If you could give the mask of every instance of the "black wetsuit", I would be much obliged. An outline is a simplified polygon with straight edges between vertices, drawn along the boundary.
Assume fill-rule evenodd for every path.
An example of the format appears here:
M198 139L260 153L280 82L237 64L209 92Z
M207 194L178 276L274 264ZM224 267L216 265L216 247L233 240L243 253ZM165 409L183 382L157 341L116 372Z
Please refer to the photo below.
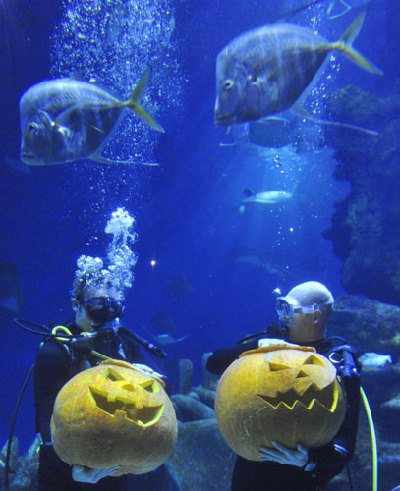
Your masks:
M55 453L51 444L50 421L56 396L63 385L77 373L85 368L85 355L81 352L67 347L61 343L51 339L46 339L41 345L36 356L34 370L34 398L36 431L40 434L43 441L39 455L38 482L39 491L78 491L90 490L103 491L147 490L160 489L173 490L177 489L165 466L161 466L154 471L140 475L128 475L117 477L105 477L95 484L82 483L72 480L72 467L61 461ZM137 363L142 363L157 369L148 357L144 349L126 335L126 330L121 329L115 334L107 335L107 340L99 339L93 346L94 350L110 357ZM90 357L86 360L92 367L99 362L99 358ZM80 332L75 325L69 325L69 329L75 334Z
M345 343L342 338L328 338L315 343L306 344L312 346L322 355L328 355L333 352L338 361L336 365L346 394L346 412L345 419L339 431L333 440L323 447L309 450L309 461L304 468L270 462L259 462L249 461L237 455L231 487L232 491L314 491L323 487L348 464L354 453L357 433L360 403L360 378L353 348ZM258 348L258 339L267 337L264 335L249 343L236 345L232 347L220 349L210 356L207 363L207 368L210 372L220 375L242 352Z

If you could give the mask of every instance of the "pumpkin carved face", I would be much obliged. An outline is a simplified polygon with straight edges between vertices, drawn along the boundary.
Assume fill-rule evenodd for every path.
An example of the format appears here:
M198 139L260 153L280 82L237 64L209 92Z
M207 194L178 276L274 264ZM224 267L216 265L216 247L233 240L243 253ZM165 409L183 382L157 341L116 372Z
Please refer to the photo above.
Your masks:
M319 447L330 441L338 431L343 420L345 407L342 389L336 378L336 369L327 358L315 353L314 348L289 348L284 346L274 347L270 346L245 353L228 367L221 378L217 388L215 407L219 429L227 442L234 452L249 460L260 460L258 453L261 446L272 447L272 441L277 441L291 448L296 448L299 442L308 448Z
M92 383L88 383L88 388L96 406L100 409L114 416L116 415L117 411L125 413L125 417L134 424L144 427L148 427L154 425L161 417L165 408L165 404L159 400L160 384L152 379L137 383L132 383L132 377L125 379L124 374L112 367L106 367L102 374L103 378L103 383L99 386Z
M123 466L115 475L130 473L143 473L154 469L166 460L173 449L177 434L177 423L175 413L171 403L163 388L163 382L144 371L136 368L128 363L117 360L108 360L97 366L79 373L62 388L57 397L54 408L51 423L52 440L55 451L62 460L70 464L78 464L96 468L108 467L118 465Z

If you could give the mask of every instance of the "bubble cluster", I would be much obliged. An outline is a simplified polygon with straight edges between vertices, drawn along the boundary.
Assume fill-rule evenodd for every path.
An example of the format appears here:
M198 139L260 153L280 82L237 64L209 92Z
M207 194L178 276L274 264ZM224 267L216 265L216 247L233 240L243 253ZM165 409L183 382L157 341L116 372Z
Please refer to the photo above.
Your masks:
M114 285L119 289L131 288L134 276L133 271L137 261L137 257L131 247L137 241L137 233L133 231L135 220L124 208L118 208L111 216L105 228L105 233L114 235L107 251L107 256L109 263L108 269L115 279Z
M137 233L133 230L135 225L135 219L123 208L119 208L113 212L105 227L105 233L112 235L112 239L108 247L105 261L99 257L94 257L86 255L81 255L77 261L77 267L72 296L77 299L84 290L93 286L101 286L108 287L113 286L120 294L123 299L125 289L131 287L134 280L134 270L137 260L137 256L132 247L137 239Z
M145 92L142 103L154 117L162 122L162 112L166 112L174 108L175 112L182 104L183 77L178 60L177 45L171 39L175 24L173 11L168 0L143 0L139 2L134 0L62 0L62 17L51 38L51 74L55 77L67 77L74 76L96 83L125 101L147 67L151 67L152 73L149 86ZM107 158L117 160L151 160L159 135L135 115L128 112L104 150Z

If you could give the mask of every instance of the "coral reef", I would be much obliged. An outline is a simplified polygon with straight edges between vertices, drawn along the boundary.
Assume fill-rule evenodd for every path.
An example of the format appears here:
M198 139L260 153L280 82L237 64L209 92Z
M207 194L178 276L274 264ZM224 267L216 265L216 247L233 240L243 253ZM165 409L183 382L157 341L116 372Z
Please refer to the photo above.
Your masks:
M400 355L399 329L400 323L400 307L359 296L351 295L344 295L336 298L334 310L330 318L328 327L330 332L343 337L349 340L357 346L361 353L374 352L379 352L393 356Z
M329 320L329 330L332 334L341 336L356 347L360 353L372 352L382 355L390 355L393 364L386 363L381 366L365 365L362 371L362 384L371 405L375 428L377 433L379 464L379 475L380 489L391 489L400 482L400 428L398 424L400 407L400 345L399 340L400 310L397 306L353 295L345 295L336 299L334 311ZM351 472L360 484L360 489L370 489L371 475L371 457L369 427L365 413L362 409L359 430L359 437L354 464Z
M327 107L333 120L351 122L364 127L372 126L380 133L374 137L361 132L341 128L327 129L327 144L335 150L335 157L338 161L335 173L336 179L351 181L352 193L343 201L337 203L331 226L323 235L332 241L335 253L344 263L341 275L342 283L349 292L363 294L371 298L391 303L400 303L400 236L397 232L397 225L400 220L400 141L398 137L400 130L400 101L399 90L400 82L396 82L393 94L378 97L355 86L351 86L335 91L328 96Z
M10 491L21 491L25 490L34 491L37 489L36 476L38 461L39 437L35 438L26 454L22 456L19 456L19 447L18 438L14 437L12 440L10 455L8 480ZM4 480L5 465L6 461L7 441L4 445L0 454L0 489L5 489Z
M234 461L233 455L218 431L216 420L212 418L203 420L180 423L178 429L179 437L173 454L167 463L167 467L180 483L182 491L229 490Z

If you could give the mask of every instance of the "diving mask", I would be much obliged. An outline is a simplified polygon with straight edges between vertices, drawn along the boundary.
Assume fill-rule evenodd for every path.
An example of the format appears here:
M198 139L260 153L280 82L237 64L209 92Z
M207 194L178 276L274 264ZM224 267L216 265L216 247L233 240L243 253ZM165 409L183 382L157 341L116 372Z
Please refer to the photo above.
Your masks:
M288 300L287 298L280 297L276 299L276 308L278 316L281 321L286 321L292 318L293 316L298 315L305 313L313 313L318 309L318 305L314 303L315 304L303 306L292 300Z
M124 308L121 302L111 297L94 297L84 301L84 305L88 315L95 322L99 324L104 324L122 316Z

